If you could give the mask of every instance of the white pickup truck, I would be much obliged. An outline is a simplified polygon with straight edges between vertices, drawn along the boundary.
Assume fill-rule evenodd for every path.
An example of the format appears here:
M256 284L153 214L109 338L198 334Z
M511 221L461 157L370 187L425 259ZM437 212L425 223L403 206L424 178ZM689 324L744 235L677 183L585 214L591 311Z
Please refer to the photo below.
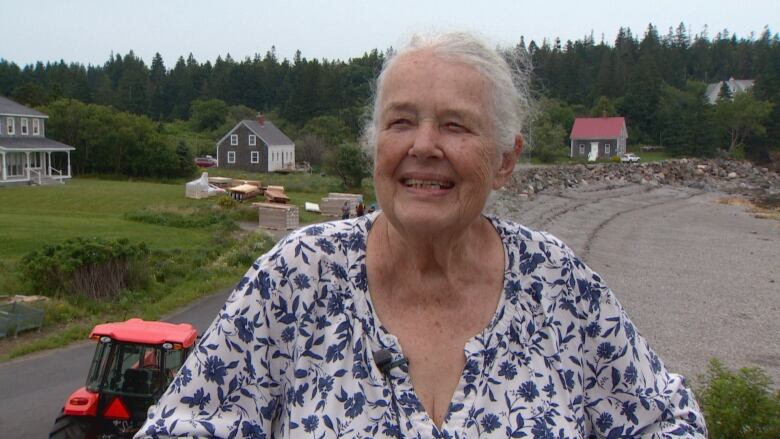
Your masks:
M640 157L636 155L633 153L625 153L620 157L621 162L628 163L637 163L640 161Z

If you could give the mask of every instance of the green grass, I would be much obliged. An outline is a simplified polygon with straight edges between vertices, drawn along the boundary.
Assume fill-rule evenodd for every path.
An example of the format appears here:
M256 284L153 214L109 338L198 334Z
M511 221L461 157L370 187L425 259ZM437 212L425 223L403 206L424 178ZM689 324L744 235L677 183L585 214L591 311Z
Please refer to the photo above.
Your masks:
M113 239L124 237L133 242L145 241L152 249L191 248L206 245L212 235L202 230L176 229L173 233L170 227L142 223L125 219L125 213L140 209L164 206L193 206L204 200L185 199L182 185L169 185L153 183L108 181L85 179L74 179L65 184L39 187L12 187L0 188L0 243L0 260L13 261L45 244L80 236Z
M130 301L121 301L113 303L77 303L80 307L61 299L53 299L42 306L46 309L46 321L44 325L44 336L26 343L22 343L4 355L0 355L0 362L43 350L62 347L71 343L86 340L91 330L96 324L113 321L121 321L133 317L137 317L147 320L157 320L177 309L198 299L233 285L245 271L245 268L227 267L222 266L197 270L184 281L172 287L158 298L152 297L139 297L141 294L125 293L135 297Z
M634 153L640 157L642 162L654 162L672 159L675 158L664 151L645 151L643 152L638 152Z
M526 163L534 165L566 165L594 163L595 162L588 162L587 158L576 157L575 159L568 156L560 156L556 157L555 161L551 163L543 163L536 155L529 158L526 156L522 156L518 162L521 163ZM640 157L642 162L653 162L672 159L675 158L664 151L640 151L640 146L628 147L628 152L632 152ZM599 159L595 163L610 163L610 159Z
M187 228L166 226L167 221L184 213L207 214L215 207L217 198L195 200L184 198L184 183L172 184L79 178L75 178L62 185L35 187L0 187L0 294L30 294L29 287L16 276L17 263L23 256L48 244L76 237L126 238L132 243L145 242L154 253L148 267L153 279L142 291L124 291L117 300L96 301L78 297L53 297L46 304L46 319L40 334L23 335L16 341L0 340L0 361L85 339L89 331L96 323L121 320L135 316L147 319L157 319L198 298L232 286L242 275L253 258L270 248L274 240L246 236L236 241L233 232L226 230L222 224L201 227L197 224ZM209 174L256 180L285 187L291 202L299 206L302 224L321 221L321 215L305 212L303 206L306 201L318 203L330 191L344 191L337 179L318 175L293 174L289 175L236 173ZM257 220L257 211L246 203L225 212L234 220ZM374 201L373 190L369 183L363 190L367 202ZM142 221L129 219L140 214Z

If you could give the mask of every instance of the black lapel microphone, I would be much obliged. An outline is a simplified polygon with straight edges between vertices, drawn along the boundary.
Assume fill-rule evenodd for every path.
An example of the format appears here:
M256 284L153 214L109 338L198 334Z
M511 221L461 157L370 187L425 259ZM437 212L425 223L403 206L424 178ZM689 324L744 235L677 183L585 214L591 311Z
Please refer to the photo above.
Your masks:
M407 359L404 356L397 360L393 360L393 356L389 349L380 349L380 350L373 352L375 363L386 380L391 389L391 409L399 430L400 438L404 438L400 413L398 406L398 402L396 398L394 385L389 373L394 367L405 366L409 363Z
M401 357L400 359L394 360L391 352L387 349L382 349L373 353L375 362L381 373L385 375L389 373L394 367L408 366L409 362L405 357Z

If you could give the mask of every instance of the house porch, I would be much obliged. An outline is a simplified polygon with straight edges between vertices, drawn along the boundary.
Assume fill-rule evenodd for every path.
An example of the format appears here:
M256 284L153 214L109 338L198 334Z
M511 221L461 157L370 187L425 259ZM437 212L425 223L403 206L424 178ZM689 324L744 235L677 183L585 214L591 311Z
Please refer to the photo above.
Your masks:
M35 184L39 185L63 183L65 179L71 178L70 150L42 150L40 151L0 151L0 185L21 184Z

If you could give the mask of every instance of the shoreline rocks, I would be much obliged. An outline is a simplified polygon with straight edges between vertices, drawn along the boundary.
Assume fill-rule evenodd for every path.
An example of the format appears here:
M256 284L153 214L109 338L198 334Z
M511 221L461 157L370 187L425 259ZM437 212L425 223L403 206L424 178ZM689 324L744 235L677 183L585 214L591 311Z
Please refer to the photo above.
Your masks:
M685 186L708 191L718 191L730 194L744 196L757 202L765 198L776 198L780 192L780 174L765 167L754 165L750 162L724 159L690 159L684 158L645 163L609 163L566 165L518 165L511 180L504 190L523 199L532 199L536 193L561 193L568 190L590 190L634 184L657 186L662 185Z

